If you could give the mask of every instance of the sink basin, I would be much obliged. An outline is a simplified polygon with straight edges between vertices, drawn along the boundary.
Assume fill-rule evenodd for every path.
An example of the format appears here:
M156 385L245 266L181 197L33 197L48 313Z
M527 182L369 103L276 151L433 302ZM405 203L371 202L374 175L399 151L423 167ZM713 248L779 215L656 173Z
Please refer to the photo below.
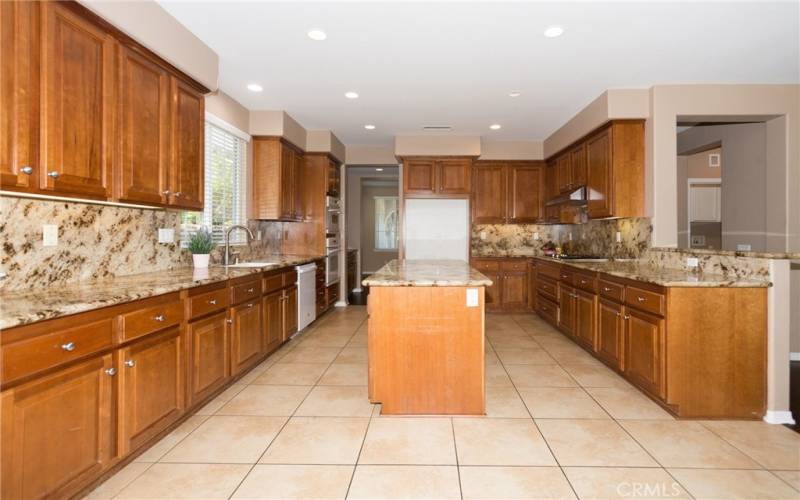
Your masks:
M235 264L229 265L226 267L237 268L247 268L264 267L278 264L278 262L270 261L266 261L264 262L243 262Z

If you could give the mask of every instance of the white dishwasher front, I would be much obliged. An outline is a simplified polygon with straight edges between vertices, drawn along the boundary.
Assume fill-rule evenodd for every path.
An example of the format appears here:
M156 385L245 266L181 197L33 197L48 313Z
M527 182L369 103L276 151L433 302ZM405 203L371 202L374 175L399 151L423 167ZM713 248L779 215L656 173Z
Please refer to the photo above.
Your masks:
M298 332L301 331L315 320L316 316L316 263L311 263L296 267L297 274L298 298Z

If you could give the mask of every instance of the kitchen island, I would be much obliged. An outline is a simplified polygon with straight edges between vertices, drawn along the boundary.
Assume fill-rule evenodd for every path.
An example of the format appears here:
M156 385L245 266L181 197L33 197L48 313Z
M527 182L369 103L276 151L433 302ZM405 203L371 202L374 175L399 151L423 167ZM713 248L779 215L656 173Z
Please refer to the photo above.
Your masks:
M372 403L382 403L382 414L448 414L481 415L485 413L484 370L484 288L492 284L491 280L469 266L467 262L455 260L393 260L362 282L370 288L368 299L368 315L369 398Z

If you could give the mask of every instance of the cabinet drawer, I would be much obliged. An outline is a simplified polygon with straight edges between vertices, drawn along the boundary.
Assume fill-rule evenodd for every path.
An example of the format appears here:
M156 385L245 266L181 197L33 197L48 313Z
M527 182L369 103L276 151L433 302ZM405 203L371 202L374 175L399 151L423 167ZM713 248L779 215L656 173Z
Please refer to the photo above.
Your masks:
M222 310L228 307L228 288L226 287L195 296L190 298L189 305L189 319L193 319L216 311Z
M112 318L103 320L55 332L47 335L35 337L31 339L10 344L2 347L2 380L3 384L13 380L51 368L102 350L111 346L113 327Z
M500 269L500 262L496 260L477 260L472 262L472 267L480 271L495 271Z
M509 271L527 271L527 264L526 260L522 259L516 259L514 260L510 260L502 262L501 269Z
M537 276L545 276L556 280L560 279L560 270L561 266L559 264L547 262L539 261L537 264Z
M129 313L120 316L120 337L123 342L149 334L179 323L183 320L183 311L182 302L176 301L167 304L154 306Z
M283 281L283 274L273 274L275 275L270 275L264 278L263 283L263 293L268 294L272 292L280 289L284 286Z
M295 285L297 282L297 273L294 269L289 271L282 274L283 282L283 287L287 287Z
M641 310L663 316L664 314L664 296L658 293L645 290L628 285L626 295L626 304Z
M540 316L551 324L555 326L558 322L559 308L556 303L544 297L540 296L537 302L537 311Z
M596 293L597 283L597 277L589 275L580 273L575 273L573 278L573 282L574 286L581 289L589 292Z
M598 291L600 295L607 298L620 303L624 302L624 286L619 284L600 279L598 281Z
M256 280L236 285L231 288L231 305L235 305L255 298L261 295L261 280Z
M560 281L569 285L574 285L574 280L575 272L569 269L565 266L562 266L559 275L559 279Z
M558 302L558 284L556 281L542 275L537 281L537 289L540 294L554 302Z

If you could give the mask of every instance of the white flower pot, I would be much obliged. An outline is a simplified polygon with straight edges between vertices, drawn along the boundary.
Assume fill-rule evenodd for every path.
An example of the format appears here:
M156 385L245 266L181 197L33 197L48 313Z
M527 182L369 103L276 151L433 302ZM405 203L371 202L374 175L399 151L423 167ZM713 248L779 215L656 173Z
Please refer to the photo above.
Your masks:
M209 262L209 254L193 254L193 264L195 268L208 268Z

